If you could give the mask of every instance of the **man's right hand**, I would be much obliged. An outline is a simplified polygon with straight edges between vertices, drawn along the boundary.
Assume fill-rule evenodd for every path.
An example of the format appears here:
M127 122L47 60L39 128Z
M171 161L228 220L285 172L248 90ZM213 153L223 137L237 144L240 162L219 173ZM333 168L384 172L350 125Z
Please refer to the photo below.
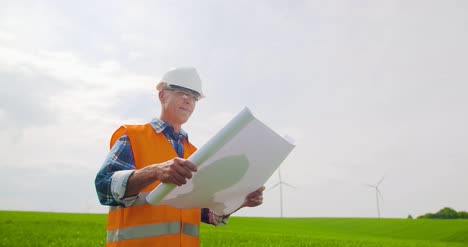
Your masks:
M188 160L183 159L179 158L174 158L174 159L166 162L162 164L156 165L157 171L157 177L160 182L165 183L170 183L174 184L178 186L186 184L187 180L188 179L192 178L192 172L197 172L197 167L193 163Z

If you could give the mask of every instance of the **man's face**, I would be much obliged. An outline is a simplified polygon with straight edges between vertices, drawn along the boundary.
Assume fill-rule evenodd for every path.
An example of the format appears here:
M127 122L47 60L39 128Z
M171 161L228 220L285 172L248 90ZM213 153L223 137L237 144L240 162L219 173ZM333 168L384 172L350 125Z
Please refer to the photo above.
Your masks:
M195 108L196 102L192 95L185 92L167 90L163 90L160 92L161 102L162 108L165 115L169 117L171 121L176 124L183 124L187 122Z

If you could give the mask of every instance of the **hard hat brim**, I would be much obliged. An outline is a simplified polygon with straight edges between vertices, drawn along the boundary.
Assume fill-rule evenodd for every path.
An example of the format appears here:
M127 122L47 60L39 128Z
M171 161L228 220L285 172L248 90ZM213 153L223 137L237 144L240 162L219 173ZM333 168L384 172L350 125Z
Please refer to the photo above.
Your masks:
M159 91L161 91L167 88L181 88L190 92L193 94L197 95L199 99L205 98L205 95L203 95L196 91L189 88L183 87L178 85L170 84L165 82L161 82L157 84L156 89Z

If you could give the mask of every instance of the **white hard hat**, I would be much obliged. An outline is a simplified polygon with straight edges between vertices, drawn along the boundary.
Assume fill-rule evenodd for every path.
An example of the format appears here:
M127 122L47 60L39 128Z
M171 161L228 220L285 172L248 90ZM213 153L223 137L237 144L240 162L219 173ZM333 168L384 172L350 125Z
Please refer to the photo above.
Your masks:
M156 88L160 91L164 88L165 84L173 85L183 87L194 91L200 94L201 98L205 97L202 90L202 83L199 75L197 71L194 67L181 67L177 68L174 68L165 73L161 80L158 84Z

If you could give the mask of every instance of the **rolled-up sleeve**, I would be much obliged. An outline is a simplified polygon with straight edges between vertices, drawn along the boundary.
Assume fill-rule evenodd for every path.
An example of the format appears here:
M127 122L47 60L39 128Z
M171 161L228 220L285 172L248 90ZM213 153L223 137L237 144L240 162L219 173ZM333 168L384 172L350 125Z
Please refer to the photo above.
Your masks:
M130 197L124 198L129 177L133 174L134 170L120 170L122 171L117 171L112 175L111 184L111 192L113 196L113 197L119 205L122 205L126 207L132 204L137 198L137 196Z

